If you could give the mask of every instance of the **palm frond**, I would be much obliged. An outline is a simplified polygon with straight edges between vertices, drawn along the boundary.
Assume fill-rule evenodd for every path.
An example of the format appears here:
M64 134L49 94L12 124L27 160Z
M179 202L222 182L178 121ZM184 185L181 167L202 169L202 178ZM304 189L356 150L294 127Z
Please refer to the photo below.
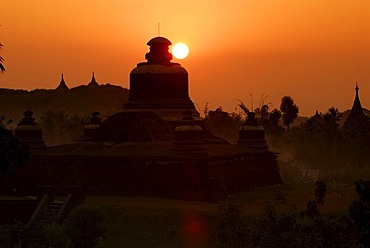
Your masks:
M1 73L5 72L5 68L3 64L4 59L0 56L0 71ZM3 45L0 43L0 50L1 50Z

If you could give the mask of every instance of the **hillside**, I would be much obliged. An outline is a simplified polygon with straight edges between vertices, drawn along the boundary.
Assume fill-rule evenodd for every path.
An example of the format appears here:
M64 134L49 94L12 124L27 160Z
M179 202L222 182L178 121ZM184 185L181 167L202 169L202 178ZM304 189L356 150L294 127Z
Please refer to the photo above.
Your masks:
M90 86L83 85L67 90L56 90L36 89L31 91L21 90L17 90L0 88L0 116L5 116L6 119L13 119L16 124L23 116L23 112L28 109L32 110L35 114L34 115L37 121L47 110L56 111L63 111L68 114L71 115L77 114L83 117L88 116L94 111L100 112L102 117L104 118L115 112L120 111L129 94L129 90L120 86L108 85Z

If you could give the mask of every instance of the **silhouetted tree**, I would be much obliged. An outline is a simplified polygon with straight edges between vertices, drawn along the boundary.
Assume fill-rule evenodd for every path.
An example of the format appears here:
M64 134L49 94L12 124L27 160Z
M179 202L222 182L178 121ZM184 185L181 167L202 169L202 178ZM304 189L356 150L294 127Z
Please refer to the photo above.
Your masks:
M4 58L0 56L0 71L1 73L5 72L5 68L3 64L4 59L2 59ZM0 42L0 50L1 50L3 46Z
M299 109L296 105L293 100L290 96L284 96L281 101L280 109L282 113L283 121L283 123L287 128L289 131L289 126L298 116Z
M365 114L361 112L362 113L352 113L352 110L350 114L347 118L343 126L343 139L348 148L348 152L350 153L349 164L355 165L356 167L360 167L368 164L368 156L370 149L370 121L369 117Z
M246 115L250 112L248 108L244 103L244 101L243 103L240 99L239 102L238 107L242 110L245 115Z
M338 163L338 143L340 142L341 138L341 134L342 134L339 123L341 115L340 114L337 108L331 107L328 111L328 112L323 115L324 121L324 126L323 128L326 132L328 136L328 147L332 150L334 170L337 169Z
M360 241L364 247L370 247L370 181L365 181L361 180L356 183L356 190L360 198L352 203L349 209L352 218L357 227L360 234Z
M209 110L205 118L205 126L215 135L225 139L231 142L236 142L238 135L238 131L243 122L240 114L224 112L221 107L219 107L213 111Z
M272 125L277 126L279 125L279 123L281 116L282 116L281 111L277 110L279 109L274 109L269 115L269 121L270 121Z
M29 158L29 152L28 148L17 139L13 134L11 130L7 129L7 125L11 124L11 120L5 121L5 117L1 117L0 120L0 180L9 176L14 176L18 167L25 166Z
M266 104L261 107L260 116L260 120L264 121L268 120L269 116L269 106Z
M338 130L340 125L339 124L340 118L341 116L337 108L333 107L332 107L330 108L329 108L328 112L323 115L324 121L325 121L325 125L324 129L328 132L332 132Z
M44 132L45 140L48 144L48 145L53 144L51 145L67 143L79 138L83 135L83 129L87 119L78 115L74 115L70 116L70 115L63 111L51 111L49 110L42 115L40 120L40 124L42 127Z

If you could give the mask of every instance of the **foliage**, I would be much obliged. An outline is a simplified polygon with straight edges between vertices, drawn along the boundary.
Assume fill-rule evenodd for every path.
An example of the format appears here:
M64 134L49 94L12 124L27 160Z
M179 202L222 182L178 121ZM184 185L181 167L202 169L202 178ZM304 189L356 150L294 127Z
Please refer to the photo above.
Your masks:
M40 125L42 126L44 134L44 139L48 145L53 145L70 142L79 138L83 136L83 129L87 118L81 117L78 115L69 115L63 111L48 111L43 114L40 120Z
M303 215L312 219L313 219L317 218L321 216L320 211L320 206L323 206L324 204L324 198L326 193L326 189L327 187L325 182L320 181L316 181L315 186L315 201L308 201L306 206L306 210L304 211L302 211L302 216Z
M4 58L0 56L0 71L1 73L5 72L5 68L3 64L4 59L2 59ZM0 50L1 50L3 46L0 42Z
M4 224L0 225L0 247L9 247L9 239L11 235L11 231L14 230L15 226L14 224Z
M289 189L307 191L312 189L312 185L314 181L314 179L303 174L303 167L299 165L294 161L286 161L278 160L280 174L283 179L284 183L284 186Z
M283 123L287 128L289 130L290 125L298 116L299 109L296 105L293 100L290 96L284 96L281 101L280 109L282 113L283 121Z
M1 117L0 120L0 177L14 176L18 167L21 167L26 165L29 159L29 152L28 147L21 143L13 134L11 130L7 129L7 125L12 121L5 121L5 117Z
M282 117L281 111L277 110L279 109L275 109L270 113L268 118L272 125L278 126L280 121L281 115Z
M324 204L324 198L326 193L327 187L326 183L321 181L316 181L315 186L315 197L316 201L319 206L323 206Z
M56 90L36 89L31 91L0 88L0 98L1 114L13 119L16 124L23 116L21 115L26 109L31 108L34 113L34 118L36 118L36 122L40 122L40 119L43 114L48 111L62 111L70 116L77 115L82 117L89 116L92 112L97 111L100 113L102 118L106 118L112 114L122 110L122 104L127 100L129 93L128 89L118 86L108 85L100 85L97 87L90 87L83 85L72 88L68 90ZM58 85L59 81L57 81L55 87Z
M245 103L240 100L239 101L238 107L242 110L245 115L246 115L250 112L248 108L245 104Z
M216 225L214 234L216 242L214 247L236 248L240 248L247 247L247 243L250 230L249 230L245 219L242 215L243 212L241 206L231 201L230 201L225 205L219 206L219 212L220 216Z
M45 226L44 229L45 236L49 245L49 247L58 248L68 248L70 244L70 243L66 234L63 229L63 227L56 224L57 223L52 223L52 224Z
M370 247L370 181L365 181L361 180L356 183L356 190L360 197L359 199L354 201L349 208L350 213L353 220L356 225L358 230L360 234L360 240L364 247Z
M204 120L206 128L211 131L215 135L225 139L232 143L236 143L238 139L238 133L239 129L242 125L242 118L240 114L224 112L221 107L218 108L213 111L208 109L207 104L204 110L207 110Z
M315 218L305 214L300 214L294 205L289 210L280 214L276 209L281 202L280 199L285 199L281 192L277 189L275 193L275 201L266 203L264 213L257 217L249 217L243 216L240 205L232 204L231 207L222 208L219 217L219 221L215 228L216 234L213 241L221 247L253 247L265 248L300 247L304 248L313 247L369 247L365 245L360 246L361 236L356 230L350 216L345 213L339 213L327 216L315 215ZM326 186L323 182L318 182L316 185L315 197L322 203ZM316 203L319 201L310 201L309 204ZM312 208L316 211L320 210L316 207Z
M92 206L86 205L80 205L73 210L70 214L68 218L63 225L63 227L70 241L72 248L87 248L85 247L93 248L100 247L104 238L105 230L103 225L104 217L101 211L97 208Z
M370 140L365 131L361 137L354 135L357 131L352 134L339 124L341 115L336 108L332 107L325 113L317 113L306 121L300 125L296 125L288 131L276 132L268 132L265 127L268 143L271 149L279 151L282 158L288 155L290 160L294 160L294 163L302 167L302 170L316 170L320 172L320 176L329 182L352 183L356 178L366 176L370 170L370 163L368 155L370 151L370 142L364 142L364 140Z
M278 220L280 217L280 207L286 203L286 200L284 195L282 191L281 185L276 185L274 188L274 201L273 201L276 206L277 206L278 210L277 215L278 213Z

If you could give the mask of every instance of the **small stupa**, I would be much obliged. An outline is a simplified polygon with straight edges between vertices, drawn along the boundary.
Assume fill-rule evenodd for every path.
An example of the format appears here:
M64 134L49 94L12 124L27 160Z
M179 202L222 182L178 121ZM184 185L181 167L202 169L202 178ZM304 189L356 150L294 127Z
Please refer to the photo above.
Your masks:
M356 83L355 92L356 90L354 102L352 107L351 110L350 116L353 118L353 117L362 115L363 113L364 115L363 110L359 97L359 89L357 81Z
M88 86L98 86L99 85L96 80L95 77L94 72L92 72L92 77L90 82L89 82Z
M90 121L85 125L84 130L84 140L92 140L95 136L97 131L101 125L101 118L97 116L101 115L100 114L99 112L92 112L91 115Z
M69 88L66 84L64 80L64 76L62 72L61 76L61 80L57 88L55 89L60 90L68 90Z
M264 128L260 125L259 124L256 118L256 114L253 112L248 112L246 121L243 125L239 130L239 137L238 144L241 145L251 148L262 150L267 150L268 148L265 138L265 132Z
M171 148L170 149L172 154L189 156L194 155L208 155L207 149L205 145L205 141L203 129L198 125L194 121L194 119L192 115L192 111L188 110L184 111L184 115L180 124L176 127L174 131L174 135Z
M29 146L30 149L34 151L37 150L42 150L46 147L43 138L42 129L33 117L33 113L32 111L28 109L28 110L24 112L24 116L17 126L14 131L14 135L23 143Z

